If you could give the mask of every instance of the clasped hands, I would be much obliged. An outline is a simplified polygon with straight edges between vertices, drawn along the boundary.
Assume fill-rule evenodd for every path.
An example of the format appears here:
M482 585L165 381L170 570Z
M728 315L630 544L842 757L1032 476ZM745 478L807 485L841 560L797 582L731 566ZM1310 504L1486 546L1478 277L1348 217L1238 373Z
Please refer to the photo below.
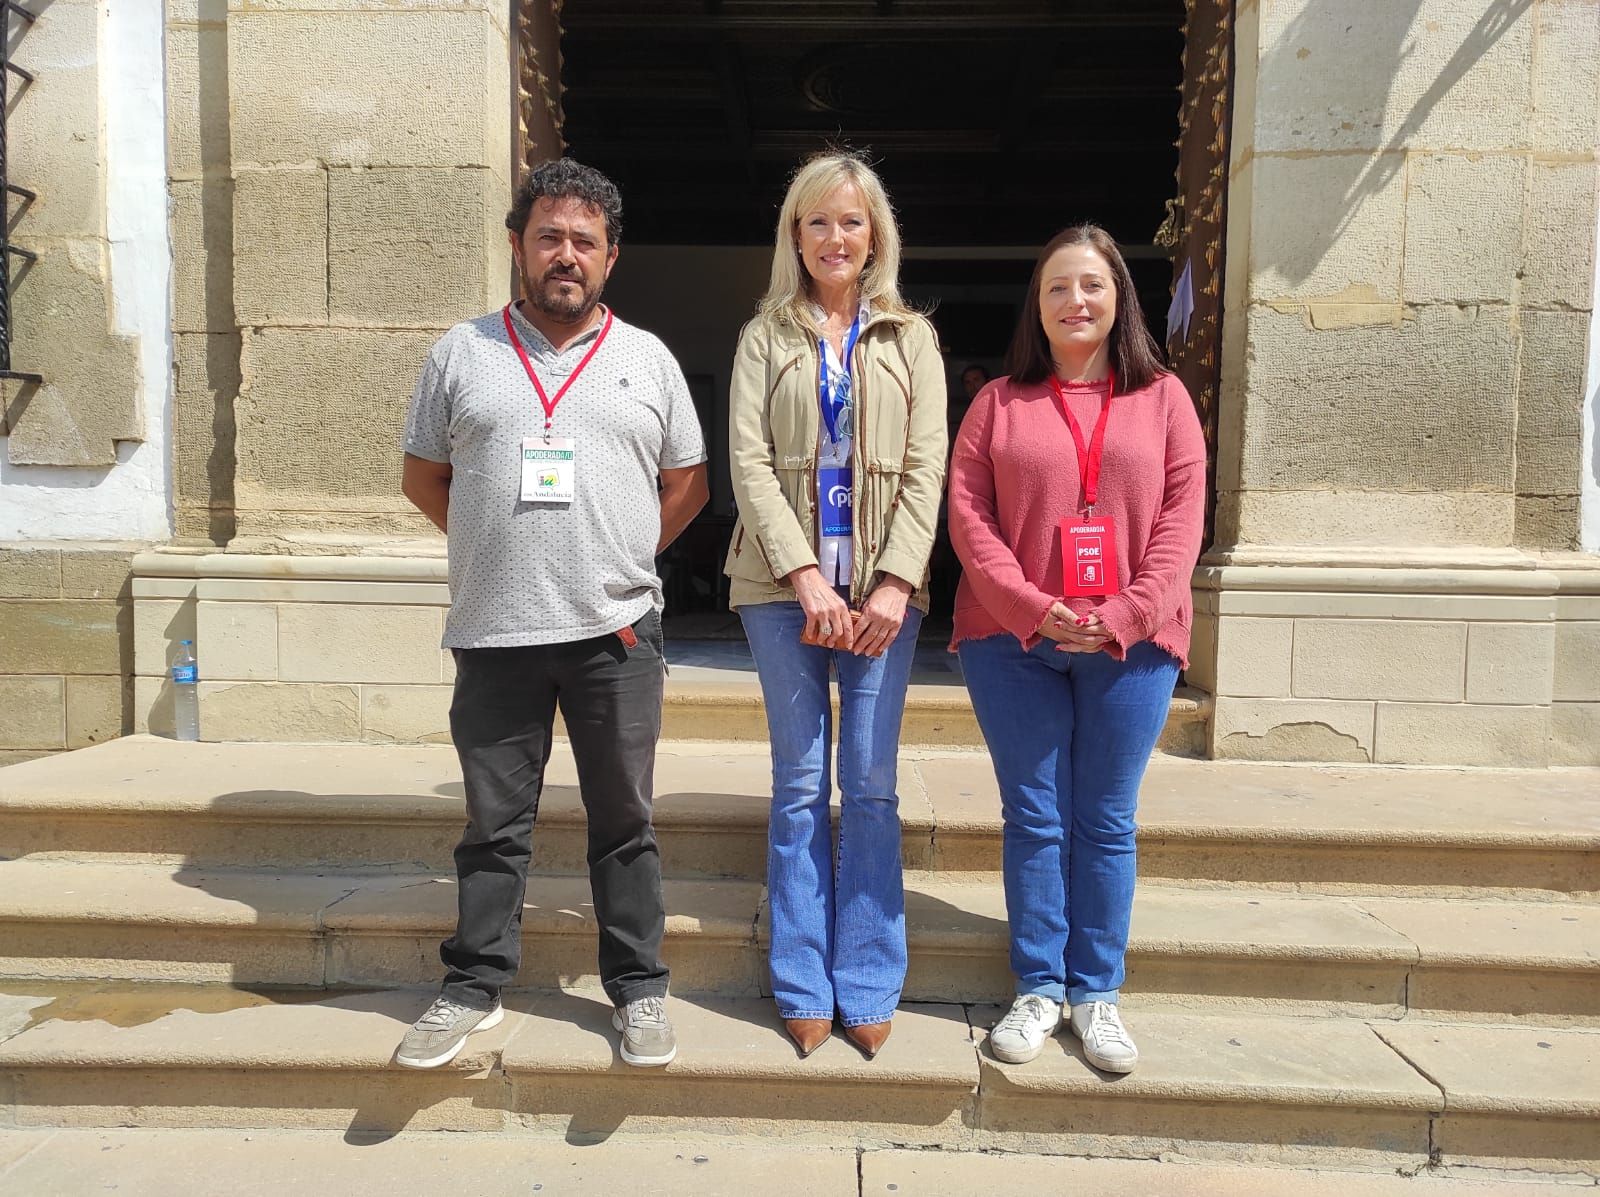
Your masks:
M1100 651L1114 639L1101 622L1098 614L1079 615L1070 610L1064 603L1056 602L1052 606L1038 631L1041 636L1056 642L1056 651L1087 653Z
M786 580L792 585L806 618L805 631L806 638L828 648L842 648L855 654L879 658L896 639L903 624L908 603L915 587L894 575L886 575L868 596L857 618L853 620L850 608L816 566L807 566L790 574Z

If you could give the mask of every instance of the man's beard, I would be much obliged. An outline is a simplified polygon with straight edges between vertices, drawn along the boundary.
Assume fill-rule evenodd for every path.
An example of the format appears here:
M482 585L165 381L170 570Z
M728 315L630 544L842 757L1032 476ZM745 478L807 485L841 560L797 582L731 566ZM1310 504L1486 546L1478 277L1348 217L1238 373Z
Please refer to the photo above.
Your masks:
M549 271L537 285L524 270L523 277L524 298L540 312L558 323L576 324L587 318L599 301L604 285L603 279L591 289L581 275ZM574 297L563 296L559 290L552 290L548 284L557 279L575 283L579 293Z

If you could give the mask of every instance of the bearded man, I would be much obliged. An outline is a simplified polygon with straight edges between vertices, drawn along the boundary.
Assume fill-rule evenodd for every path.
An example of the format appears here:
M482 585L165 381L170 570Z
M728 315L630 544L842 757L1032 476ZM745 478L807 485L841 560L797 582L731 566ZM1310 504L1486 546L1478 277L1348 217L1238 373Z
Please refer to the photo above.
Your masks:
M664 1003L670 974L659 958L665 922L659 853L652 821L653 773L663 694L662 590L654 559L687 525L708 499L704 444L694 406L678 362L656 337L617 318L599 299L620 252L621 200L615 184L593 168L565 158L537 166L520 185L506 223L520 281L520 299L495 312L454 326L432 349L415 389L404 434L403 493L447 535L451 604L442 641L457 660L450 724L465 783L468 823L455 855L459 885L457 930L440 948L447 973L439 996L406 1035L395 1058L406 1067L435 1068L456 1057L468 1036L502 1019L501 992L519 968L521 915L535 819L557 708L564 718L588 820L588 858L599 939L599 972L628 1064L668 1064L677 1048Z

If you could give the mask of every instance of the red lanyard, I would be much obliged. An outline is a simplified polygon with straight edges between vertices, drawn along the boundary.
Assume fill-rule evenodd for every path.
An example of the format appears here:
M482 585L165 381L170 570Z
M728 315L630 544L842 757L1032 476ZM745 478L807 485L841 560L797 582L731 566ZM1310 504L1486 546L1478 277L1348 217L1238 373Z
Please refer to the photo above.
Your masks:
M507 333L536 391L545 411L545 434L549 434L557 405L594 356L607 336L612 323L612 312L607 308L605 320L596 339L576 368L558 390L553 398L548 396L536 374L530 359L514 328L511 313L512 305L508 303L502 313Z
M1087 511L1092 514L1096 503L1104 442L1115 381L1114 372L1109 372L1106 391L1091 439L1086 445L1083 433L1068 404L1065 391L1058 379L1053 376L1049 380L1070 430L1076 449Z

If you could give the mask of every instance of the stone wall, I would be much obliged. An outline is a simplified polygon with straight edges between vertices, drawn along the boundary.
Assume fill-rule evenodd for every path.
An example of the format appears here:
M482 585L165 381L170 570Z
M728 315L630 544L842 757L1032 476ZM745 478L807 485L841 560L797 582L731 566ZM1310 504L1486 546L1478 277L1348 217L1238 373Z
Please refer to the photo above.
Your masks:
M501 223L510 198L512 100L507 2L482 0L399 6L386 0L171 0L168 63L178 371L175 457L179 534L222 543L241 535L259 542L302 531L333 539L428 530L399 492L399 429L417 371L430 344L451 324L502 304L508 294L509 250Z
M157 0L133 0L113 8L95 0L58 0L34 6L36 21L10 16L10 59L34 77L7 76L8 182L37 196L7 195L8 236L38 259L11 258L12 367L43 375L43 384L0 382L0 633L0 765L115 738L131 724L132 610L128 584L131 558L138 545L108 538L164 536L167 528L161 426L164 400L165 314L159 134L159 81L139 64L160 45Z
M1519 0L1485 5L1449 0L1361 7L1359 21L1345 7L1304 0L1261 0L1241 5L1230 210L1218 518L1218 544L1423 545L1577 547L1584 365L1593 292L1600 115L1600 7L1595 0Z
M97 0L55 0L32 24L12 17L13 60L34 74L33 82L8 79L8 182L38 193L35 201L8 197L10 237L39 256L34 264L12 258L13 368L43 374L43 385L3 381L0 434L8 437L6 452L12 465L111 466L117 461L117 443L142 440L143 424L136 343L114 332L105 188L106 143L102 118L103 64L97 51L108 17Z
M1302 564L1249 564L1242 553L1231 564L1203 566L1196 576L1196 624L1190 681L1214 694L1210 755L1233 759L1346 761L1392 764L1527 766L1600 764L1600 561L1578 556L1485 555L1476 568L1391 551L1334 562L1307 554Z
M275 557L157 552L139 557L133 587L135 606L135 728L170 735L172 728L171 686L165 668L179 640L194 639L200 668L201 735L207 741L313 741L448 742L448 715L454 672L452 655L439 647L448 598L443 557Z
M1576 553L1583 369L1592 310L1600 120L1600 0L1431 1L1361 7L1361 19L1308 0L1246 0L1239 12L1216 548L1198 574L1193 682L1215 692L1211 750L1220 757L1467 764L1600 763L1600 564ZM427 531L398 492L398 426L425 349L449 324L503 303L510 275L504 231L515 127L506 0L167 0L168 163L173 247L173 480L180 549L152 555L127 588L130 548L50 544L0 549L0 762L91 742L131 726L170 731L169 660L177 639L198 640L207 738L425 740L445 734L452 663L437 647L446 594L437 537L379 552L373 541ZM7 393L13 461L35 451L93 469L128 431L138 389L109 309L103 192L88 174L70 212L58 203L97 152L95 43L106 8L89 0L55 0L25 43L69 90L55 107L15 102L12 153L17 182L39 184L41 203L21 217L18 239L55 257L16 285L19 341L66 351L71 339L23 324L34 284L34 314L107 329L57 375L73 384L51 399ZM366 556L247 555L246 550L344 549L360 541Z
M168 165L173 259L173 469L175 529L179 537L226 543L236 531L234 504L235 404L239 390L241 333L233 307L233 193L229 112L229 74L226 0L168 0L167 38Z
M129 584L131 558L137 546L53 544L0 546L0 766L117 737L132 725L128 699L132 660L132 605Z
M1211 749L1217 757L1487 765L1600 764L1600 710L1594 653L1600 561L1577 553L1585 365L1593 300L1600 134L1600 0L1511 0L1486 6L1439 0L1359 8L1294 0L1259 0L1239 6L1218 469L1217 539L1198 576L1194 682L1215 692Z

